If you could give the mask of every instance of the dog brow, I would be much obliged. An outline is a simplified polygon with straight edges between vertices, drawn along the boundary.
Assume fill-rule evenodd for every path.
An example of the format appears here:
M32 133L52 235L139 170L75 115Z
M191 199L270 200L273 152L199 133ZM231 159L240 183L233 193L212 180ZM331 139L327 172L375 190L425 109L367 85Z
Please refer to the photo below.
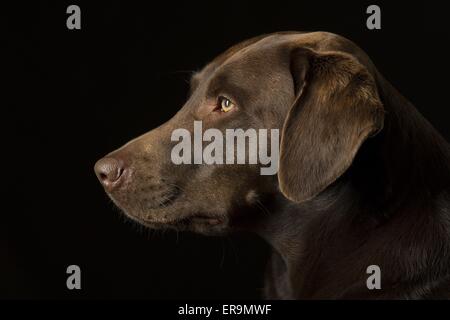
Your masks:
M189 81L190 89L190 93L192 93L198 86L200 82L200 72L193 72L193 73Z

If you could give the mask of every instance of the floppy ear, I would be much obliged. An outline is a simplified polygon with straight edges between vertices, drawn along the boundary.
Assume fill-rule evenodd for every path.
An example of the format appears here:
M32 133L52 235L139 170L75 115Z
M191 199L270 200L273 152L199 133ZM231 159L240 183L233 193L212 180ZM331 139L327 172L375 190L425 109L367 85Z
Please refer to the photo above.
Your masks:
M349 54L334 52L318 53L312 50L303 48L293 51L291 58L291 70L296 91L296 98L285 120L282 132L278 178L281 191L289 199L296 202L302 202L312 198L322 191L344 173L351 164L360 146L365 139L381 130L383 126L384 110L378 95L374 79L365 67Z

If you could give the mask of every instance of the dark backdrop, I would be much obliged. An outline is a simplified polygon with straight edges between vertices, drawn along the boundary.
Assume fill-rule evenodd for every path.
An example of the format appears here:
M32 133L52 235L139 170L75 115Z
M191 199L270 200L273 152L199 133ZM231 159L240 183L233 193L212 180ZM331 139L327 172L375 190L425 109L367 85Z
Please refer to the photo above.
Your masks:
M2 5L1 29L6 31L6 37L2 39L4 91L1 106L3 135L2 156L3 185L0 230L0 298L255 298L260 296L264 264L269 248L253 235L238 235L219 238L172 232L150 232L125 222L106 196L91 168L97 159L134 137L168 120L184 102L187 92L189 73L199 68L228 47L242 40L259 34L285 30L315 31L320 30L339 33L359 44L371 57L380 70L448 140L450 136L448 102L448 59L447 42L449 37L444 8L430 2L420 3L416 1L384 3L374 0L382 8L382 30L370 31L365 27L367 2L293 0L272 2L218 1L145 2L146 4L112 1L101 3L55 1L29 4L20 1L13 6ZM82 11L82 30L72 32L66 28L66 9L69 4L79 4ZM82 271L82 291L66 290L66 266L78 264Z

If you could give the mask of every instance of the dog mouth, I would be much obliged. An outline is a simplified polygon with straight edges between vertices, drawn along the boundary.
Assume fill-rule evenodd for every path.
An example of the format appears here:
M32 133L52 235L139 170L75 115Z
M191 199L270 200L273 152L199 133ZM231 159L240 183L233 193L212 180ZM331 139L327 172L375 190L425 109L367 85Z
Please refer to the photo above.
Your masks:
M160 196L161 199L156 203L146 206L150 209L155 209L166 208L172 206L181 195L181 190L178 188L172 188L171 190L165 193Z
M176 212L179 193L172 195L158 205L150 209L152 213L142 214L133 213L133 210L127 210L122 207L121 210L128 218L150 229L172 229L180 231L186 230L205 232L221 229L227 225L227 217L219 214L199 212L185 213L180 212L179 214L171 215L164 215L164 212L171 211Z
M168 211L175 213L179 202L183 203L183 191L179 188L175 187L170 189L158 196L159 200L151 199L141 199L142 207L145 211L150 210L146 213L142 212L141 213L135 212L132 207L128 206L129 200L124 203L119 199L111 198L116 205L129 219L134 221L139 224L152 229L161 229L166 228L180 230L200 230L216 229L226 225L227 221L226 217L222 215L211 213L199 212L183 213L167 216Z

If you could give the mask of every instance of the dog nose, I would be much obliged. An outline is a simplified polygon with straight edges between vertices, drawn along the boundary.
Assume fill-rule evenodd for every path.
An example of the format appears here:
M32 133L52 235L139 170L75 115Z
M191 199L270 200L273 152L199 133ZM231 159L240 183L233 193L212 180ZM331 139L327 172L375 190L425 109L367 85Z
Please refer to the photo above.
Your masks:
M102 185L109 191L116 187L122 179L125 168L123 163L124 162L118 159L110 157L106 157L99 160L95 165L94 169L97 176Z

